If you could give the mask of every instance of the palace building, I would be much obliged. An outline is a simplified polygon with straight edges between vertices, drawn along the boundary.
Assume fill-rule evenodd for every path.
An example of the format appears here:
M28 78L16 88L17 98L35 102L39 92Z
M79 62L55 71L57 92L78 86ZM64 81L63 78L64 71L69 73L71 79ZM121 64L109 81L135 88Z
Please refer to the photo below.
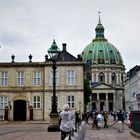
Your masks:
M82 113L84 110L84 78L88 78L90 80L92 91L90 106L90 111L98 110L99 111L117 111L124 108L124 82L125 67L120 53L115 46L108 42L108 41L104 36L104 29L99 16L99 21L95 29L96 36L89 45L84 48L82 54L75 57L67 51L66 45L64 42L62 45L62 50L56 63L56 75L55 79L56 83L56 94L58 106L57 111L61 111L64 104L68 103L72 111L80 110ZM12 61L10 62L0 62L0 120L23 121L33 120L48 121L49 123L50 117L51 107L53 92L53 72L52 67L53 63L49 60L47 55L45 55L45 62L32 62L32 55L29 55L29 62L15 62L15 55L11 55ZM51 47L58 47L54 39Z
M0 63L0 120L22 121L35 120L44 120L49 122L50 116L49 116L51 109L51 103L53 92L53 85L52 62L48 58L46 54L44 62L32 62L32 55L29 56L29 62L15 62L15 55L11 55L12 61L8 62ZM78 110L83 111L83 102L84 82L83 78L84 68L84 64L80 57L76 58L67 51L65 42L63 44L63 48L56 63L57 68L56 71L56 94L58 106L58 112L61 110L64 104L68 103L72 111ZM57 46L57 45L54 39L52 46Z
M125 103L126 111L129 112L130 110L133 111L140 110L140 66L137 65L135 66L128 71L125 78Z
M125 71L125 66L123 65L123 61L120 53L115 46L108 42L108 41L104 36L104 29L99 16L99 21L95 29L96 36L95 37L90 44L85 47L82 53L82 56L83 60L86 64L86 76L91 82L92 94L91 101L90 105L92 110L105 111L118 111L118 110L123 108L124 92L124 85L123 83Z

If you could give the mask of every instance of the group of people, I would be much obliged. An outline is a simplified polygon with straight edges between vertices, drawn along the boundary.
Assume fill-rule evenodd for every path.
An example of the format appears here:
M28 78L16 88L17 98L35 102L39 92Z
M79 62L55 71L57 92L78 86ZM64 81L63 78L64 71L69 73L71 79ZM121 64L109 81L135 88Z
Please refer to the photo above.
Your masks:
M63 107L63 111L60 112L59 116L60 124L61 136L61 140L64 140L72 131L74 129L76 130L79 125L80 125L82 121L85 121L87 124L89 119L92 120L92 130L95 126L97 128L101 127L101 125L102 123L104 128L109 128L108 123L108 113L106 112L102 112L100 113L96 112L98 111L89 113L81 114L81 112L77 110L75 113L75 114L71 111L70 111L68 103L67 105L66 103ZM123 111L119 110L120 111L116 113L112 112L111 114L114 118L114 121L120 121L124 122L124 120L125 120ZM130 118L132 122L132 113L130 113ZM74 119L75 121L75 129L74 126Z
M80 122L84 121L88 123L88 120L89 118L93 120L93 122L92 129L95 126L97 128L99 127L99 123L103 120L104 120L104 128L108 128L107 119L108 121L108 114L105 112L102 114L96 112L91 114L85 113L86 114L81 114L81 113L78 109L75 113L75 114L71 111L70 111L68 103L67 105L66 103L63 107L63 111L60 112L59 117L59 121L61 133L61 140L63 140L71 133L74 128L74 119L75 121L75 130L77 130L77 127L82 123Z
M103 126L101 126L104 121L104 123L103 127L105 128L108 128L108 122L107 124L108 120L108 116L107 112L97 113L99 112L91 112L89 116L89 119L92 120L92 130L95 126L97 128L101 127Z
M131 128L132 120L132 113L131 109L130 112L126 112L121 110L118 111L120 112L111 112L111 114L114 118L114 120L115 122L117 117L117 121L122 121L124 123L125 120L127 120L127 126L128 124L130 129Z

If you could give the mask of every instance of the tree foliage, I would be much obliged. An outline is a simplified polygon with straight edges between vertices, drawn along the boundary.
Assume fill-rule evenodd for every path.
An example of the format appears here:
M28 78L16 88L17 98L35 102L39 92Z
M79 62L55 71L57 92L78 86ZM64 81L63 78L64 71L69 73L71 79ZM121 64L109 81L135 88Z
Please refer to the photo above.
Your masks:
M84 79L84 104L87 105L89 103L91 94L92 94L92 90L90 86L89 80L88 79Z

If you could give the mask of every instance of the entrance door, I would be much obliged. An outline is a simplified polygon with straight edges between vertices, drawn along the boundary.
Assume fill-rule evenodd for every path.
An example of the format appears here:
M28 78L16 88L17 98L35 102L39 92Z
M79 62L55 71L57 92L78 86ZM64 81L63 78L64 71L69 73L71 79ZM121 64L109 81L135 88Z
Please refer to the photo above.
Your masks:
M104 102L100 102L100 111L104 111L104 104L105 106Z
M113 111L113 102L109 102L109 110L110 112Z
M94 101L92 104L92 111L95 112L96 112L96 103Z
M26 121L26 108L27 110L26 105L26 101L22 100L17 100L15 101L14 102L14 121Z

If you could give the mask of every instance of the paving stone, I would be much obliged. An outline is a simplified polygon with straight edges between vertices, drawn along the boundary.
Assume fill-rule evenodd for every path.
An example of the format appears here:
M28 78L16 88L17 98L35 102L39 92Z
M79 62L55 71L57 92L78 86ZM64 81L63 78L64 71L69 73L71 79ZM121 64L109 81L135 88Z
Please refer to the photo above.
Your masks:
M5 122L7 123L1 123L0 121L0 140L60 140L60 132L47 132L48 124L44 123L37 123L33 122L33 123L22 122L14 123L15 122L11 123ZM117 130L117 125L111 125L109 126L112 126L108 128L104 128L96 129L97 128L92 129L92 127L89 122L89 124L86 124L86 135L85 140L139 140L130 134L130 130L127 125L124 125L124 129L123 132L119 133ZM110 122L110 125L111 123L113 124L113 122Z

